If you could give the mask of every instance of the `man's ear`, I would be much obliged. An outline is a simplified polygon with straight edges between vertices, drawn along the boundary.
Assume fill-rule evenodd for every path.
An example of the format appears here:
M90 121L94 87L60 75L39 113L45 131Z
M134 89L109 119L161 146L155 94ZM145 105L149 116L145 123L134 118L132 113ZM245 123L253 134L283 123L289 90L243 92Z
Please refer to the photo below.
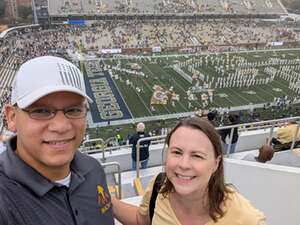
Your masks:
M9 130L15 133L17 132L16 123L16 108L11 105L6 105L5 108L5 118L7 123L8 129Z

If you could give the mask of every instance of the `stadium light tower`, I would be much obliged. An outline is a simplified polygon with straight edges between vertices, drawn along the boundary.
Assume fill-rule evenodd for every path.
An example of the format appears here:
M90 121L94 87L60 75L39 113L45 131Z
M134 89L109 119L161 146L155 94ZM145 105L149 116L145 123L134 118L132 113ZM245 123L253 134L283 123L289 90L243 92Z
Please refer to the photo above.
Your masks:
M9 15L15 22L18 16L17 4L16 0L10 0L6 1L6 2L8 9Z

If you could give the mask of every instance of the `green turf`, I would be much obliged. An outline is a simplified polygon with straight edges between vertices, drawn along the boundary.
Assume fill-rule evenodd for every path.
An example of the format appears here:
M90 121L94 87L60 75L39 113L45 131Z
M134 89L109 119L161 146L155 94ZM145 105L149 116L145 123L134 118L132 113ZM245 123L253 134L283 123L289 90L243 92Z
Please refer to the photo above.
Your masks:
M254 52L250 53L222 54L213 54L210 56L204 55L178 56L180 57L171 56L159 58L150 57L139 59L110 59L102 61L106 64L113 66L120 64L120 68L130 68L129 63L135 63L142 67L142 71L147 77L132 74L128 74L112 69L113 74L117 74L122 78L123 82L119 79L115 81L131 112L135 118L149 116L169 114L188 111L192 111L200 108L204 108L201 101L200 94L196 94L198 100L190 101L192 107L188 108L188 101L186 91L194 85L188 82L180 75L170 67L176 63L191 60L199 61L202 57L202 66L194 68L211 79L214 77L215 81L222 75L214 68L222 66L225 68L224 77L227 77L229 73L234 73L237 67L237 63L234 67L226 69L227 64L241 58L248 63L259 62L269 60L269 58L288 59L294 59L300 57L300 51L295 51L285 50L287 51ZM274 97L293 96L299 96L289 88L289 82L277 76L272 82L267 84L255 85L248 87L215 88L213 102L210 102L206 109L213 107L228 107L270 102L274 101ZM170 100L166 105L153 105L155 111L151 110L150 103L154 85L159 85L166 91L172 86L176 94L180 95L180 100L173 107ZM258 68L258 73L257 78L265 78L270 76L264 72L265 66L253 67L252 68ZM180 68L192 78L192 73L188 71L188 66ZM218 58L223 62L218 65L212 62L213 57ZM133 87L126 85L126 79L133 83ZM279 69L282 65L273 65L272 67ZM247 91L253 91L257 94L246 94ZM226 94L228 97L221 97L217 94ZM136 87L142 88L142 91L138 93ZM281 88L279 92L275 91L274 88ZM295 72L300 73L300 71L294 70ZM199 85L203 85L202 80Z

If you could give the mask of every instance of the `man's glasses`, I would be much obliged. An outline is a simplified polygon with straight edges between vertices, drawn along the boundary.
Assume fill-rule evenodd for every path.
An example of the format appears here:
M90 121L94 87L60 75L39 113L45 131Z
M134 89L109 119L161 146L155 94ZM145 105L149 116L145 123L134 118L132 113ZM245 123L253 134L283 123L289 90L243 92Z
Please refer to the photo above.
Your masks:
M34 107L26 109L21 109L26 112L27 112L30 117L30 118L38 120L46 120L54 118L58 111L62 111L67 118L72 119L78 119L83 118L86 116L88 109L86 106L74 106L70 107L62 109L57 109L49 107Z

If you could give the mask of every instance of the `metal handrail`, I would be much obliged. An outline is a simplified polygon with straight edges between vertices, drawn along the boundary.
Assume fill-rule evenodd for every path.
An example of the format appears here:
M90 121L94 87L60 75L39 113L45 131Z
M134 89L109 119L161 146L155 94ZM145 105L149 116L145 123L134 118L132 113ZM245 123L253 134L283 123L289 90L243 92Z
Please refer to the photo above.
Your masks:
M270 144L274 131L276 125L282 125L283 122L296 121L298 122L297 131L293 139L292 146L291 144L290 150L293 150L299 127L299 125L300 117L292 117L288 118L279 119L263 121L248 123L242 124L238 124L221 127L217 127L216 130L231 129L229 140L229 144L227 145L226 154L227 158L229 156L230 150L232 144L231 143L232 141L234 128L238 128L238 129L242 127L246 128L248 126L258 125L263 124L261 125L266 126L266 124L270 124L271 126L271 127L267 144ZM260 129L260 127L257 127L257 129Z
M273 135L274 129L276 125L282 125L283 122L296 121L298 125L293 140L290 150L293 150L295 144L296 138L296 136L300 128L299 129L300 123L300 117L292 117L288 118L281 119L262 121L249 123L241 124L229 125L231 126L218 127L215 129L220 130L227 129L231 129L229 140L229 144L226 153L227 158L228 156L230 151L231 143L233 136L234 127L239 129L241 126L245 127L250 126L263 124L264 125L269 123L271 126L268 142L270 143L272 135ZM136 169L136 177L139 178L140 172L139 166L140 160L140 142L149 140L153 140L166 138L166 135L160 135L162 136L157 136L142 138L138 140L136 147L137 148L136 161L137 166ZM259 129L259 127L256 128Z
M101 138L90 139L83 142L83 146L82 150L83 152L88 154L95 153L99 152L99 149L102 153L102 161L104 161L106 160L105 155L105 151L109 151L111 155L112 151L113 150L118 149L120 146L107 147L108 142L115 139L115 137L111 137L105 140L104 140ZM84 149L84 148L87 143L93 143L95 142L101 145L101 148L96 150L95 149L91 150Z
M118 171L117 170L118 176L118 184L117 182L118 188L118 199L121 199L122 197L122 189L121 185L122 187L121 183L122 185L121 178L121 167L119 163L117 162L110 162L102 163L100 162L103 167L114 166L116 166Z
M268 141L267 144L270 145L271 144L271 140L274 132L275 127L275 123L272 123L272 127L271 125Z
M247 128L242 126L238 129L241 131L246 131L257 130L258 128L261 129L267 129L272 127L272 125L268 124L264 124L258 127L247 127Z
M112 151L119 150L122 148L130 148L133 146L131 145L119 145L121 146L106 147L105 146L104 151L107 152L109 151L111 155ZM101 149L97 149L98 148L94 149L88 149L84 151L84 152L88 154L98 153L103 150Z
M102 158L104 161L105 159L105 148L104 144L105 144L104 140L101 138L97 138L93 139L85 140L82 145L84 146L88 143L97 143L101 144ZM84 152L87 153L89 152Z
M139 178L140 168L139 170L140 156L140 143L143 141L155 140L160 139L165 139L167 135L162 135L158 136L155 136L142 138L137 141L136 148L136 177Z
M216 127L217 130L227 129L230 128L241 127L245 127L249 126L249 128L251 127L253 129L251 126L259 125L263 124L264 125L270 123L268 124L276 123L274 124L279 123L277 124L290 121L295 121L300 120L300 116L296 116L298 117L292 117L280 119L267 120L255 122L239 124L224 126L220 127ZM257 127L257 129L260 129L260 127Z
M110 137L106 139L105 142L104 141L106 148L107 146L107 145L110 141L114 140L117 144L117 138L115 137ZM110 155L112 153L111 149L110 151ZM114 147L116 146L111 146Z
M100 143L104 143L104 140L101 138L97 138L93 139L90 139L83 141L82 145L84 146L88 143L99 142L100 140Z
M267 143L270 144L275 128L276 127L283 125L284 122L295 121L300 121L300 117L298 116L296 117L292 117L280 119L276 119L264 121L254 122L250 123L238 124L220 127L216 127L216 130L221 130L231 128L238 128L239 131L245 131L249 130L258 129L270 128L270 132L268 137L267 139ZM109 147L105 147L105 143L102 150L101 148L101 150L103 154L102 160L105 161L104 152L109 151L111 155L112 151L117 150L121 148L129 148L132 146L130 145L125 145ZM232 138L233 138L233 132L231 129L229 140L230 138L228 148L226 151L226 156L228 156L229 151ZM167 135L160 135L162 136L156 136L149 137L147 138L151 138L147 140L158 140L158 141ZM98 148L97 150L84 150L84 152L89 154L91 153L95 153L99 152ZM294 140L294 144L291 145L291 151L294 147L295 143L295 138ZM137 153L137 157L140 157L139 152L138 150ZM151 146L152 145L156 143L155 141L151 142ZM105 142L110 139L115 138L116 137L112 137L108 139ZM90 139L93 140L100 140L98 139ZM139 139L142 140L146 140L144 139Z
M231 147L232 143L232 141L234 130L236 128L231 128L230 133L229 139L229 143L227 147L226 152L227 157L229 157Z

